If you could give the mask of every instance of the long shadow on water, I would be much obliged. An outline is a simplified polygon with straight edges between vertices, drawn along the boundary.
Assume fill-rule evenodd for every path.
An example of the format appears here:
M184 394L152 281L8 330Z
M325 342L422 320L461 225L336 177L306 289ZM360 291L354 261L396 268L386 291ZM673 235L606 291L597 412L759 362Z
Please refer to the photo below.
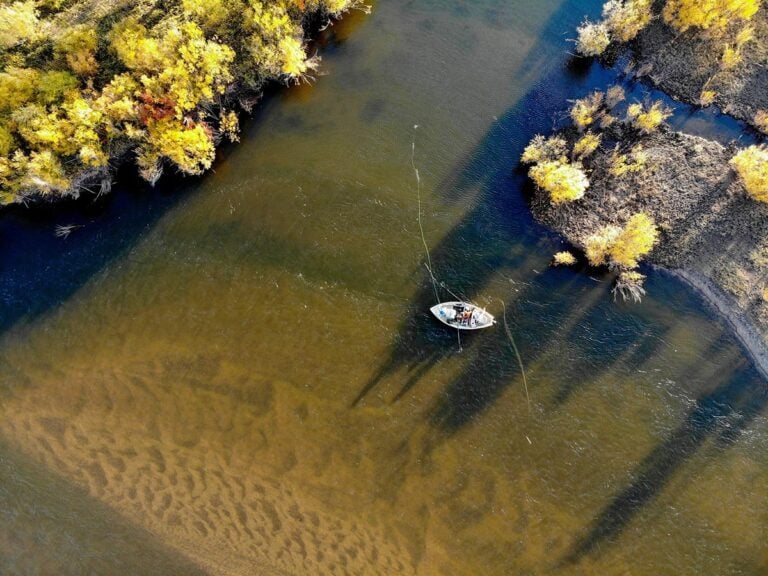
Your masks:
M453 202L475 195L474 205L432 251L433 268L442 282L464 299L476 299L499 270L521 268L529 249L548 233L532 219L524 194L519 193L526 183L525 171L515 168L523 149L534 134L549 132L565 101L583 93L598 80L590 76L606 74L601 67L577 61L552 60L554 54L563 55L566 47L563 37L577 25L586 14L595 15L599 13L601 3L570 0L563 3L550 18L533 49L528 52L523 68L515 72L516 79L539 73L539 69L549 71L530 91L494 123L486 135L449 176L436 187L446 201ZM406 318L399 327L395 343L386 360L363 386L351 404L355 407L384 379L403 368L409 372L405 383L394 399L400 398L439 362L454 352L456 336L437 326L427 311L434 302L433 289L425 272L421 288L411 300ZM464 342L464 349L471 349L484 335L468 335ZM440 296L448 299L451 294L444 291Z
M699 398L677 429L647 455L636 469L634 481L617 495L596 517L586 535L578 540L564 559L563 563L576 563L584 557L599 550L601 546L616 539L640 510L654 499L671 479L676 470L690 460L709 438L723 448L733 444L749 426L754 419L768 408L768 389L760 379L755 370L738 352L729 366L724 366L721 372L727 377L711 391Z
M499 271L525 265L526 252L535 251L546 232L532 220L524 192L524 174L513 171L524 146L535 133L549 133L565 101L621 79L619 73L594 65L560 62L499 120L453 174L437 187L447 201L456 202L475 192L475 204L432 251L433 264L440 278L466 298L477 298ZM562 343L576 342L573 367L565 374L559 374L554 406L562 406L578 389L616 368L624 370L639 366L664 344L664 332L671 327L652 325L623 311L609 313L607 287L589 286L583 275L549 269L515 296L515 332L525 335L518 344L527 364L560 352ZM708 438L726 446L735 441L755 417L766 410L768 395L752 368L736 363L724 381L698 399L679 427L638 466L634 482L620 493L597 517L586 536L577 542L565 561L572 564L616 537L642 508L657 496L678 468L691 458ZM475 335L464 343L469 355L465 369L447 385L438 397L429 417L439 436L452 435L489 407L511 383L520 383L518 364L502 329ZM352 405L360 403L384 378L404 368L409 373L394 401L406 394L430 369L455 350L455 335L445 333L426 312L435 299L426 274L422 286L410 303L410 315L401 325L388 358L361 390ZM543 46L583 18L584 3L565 2L551 20L540 41ZM530 53L528 69L548 68L546 47L537 45ZM724 127L725 138L738 131L726 117ZM596 343L590 331L609 330ZM592 295L577 296L578 291L593 291ZM571 287L563 284L563 277L569 275ZM646 91L641 85L632 86L635 91Z

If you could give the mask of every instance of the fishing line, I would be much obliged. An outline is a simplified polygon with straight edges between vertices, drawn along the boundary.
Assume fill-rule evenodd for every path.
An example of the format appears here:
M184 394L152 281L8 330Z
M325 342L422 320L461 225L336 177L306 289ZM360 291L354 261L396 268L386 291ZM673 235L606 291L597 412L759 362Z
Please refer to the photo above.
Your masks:
M415 164L415 138L412 142L412 148L411 165L414 171L417 183L418 223L422 242L425 250L427 261L426 266L430 276L435 296L436 303L440 302L437 286L437 282L432 269L432 262L428 246L426 242L422 221L422 217L420 185L420 177L419 172ZM414 125L415 130L419 125Z
M503 308L504 325L506 333L511 344L511 346L517 358L522 376L529 414L531 409L530 400L526 376L524 369L523 363L514 339L508 325L505 304L503 300L501 300Z
M436 303L440 304L440 299L438 290L438 282L433 272L433 268L429 249L425 237L422 220L422 206L420 188L420 175L415 163L415 137L412 143L411 165L415 175L417 184L418 223L421 239L425 250L427 262L426 261L425 266L430 276ZM459 352L463 352L461 341L460 330L456 328ZM458 297L446 286L444 282L440 282L439 285L444 288L458 300L464 300ZM414 130L418 128L418 125L414 125Z

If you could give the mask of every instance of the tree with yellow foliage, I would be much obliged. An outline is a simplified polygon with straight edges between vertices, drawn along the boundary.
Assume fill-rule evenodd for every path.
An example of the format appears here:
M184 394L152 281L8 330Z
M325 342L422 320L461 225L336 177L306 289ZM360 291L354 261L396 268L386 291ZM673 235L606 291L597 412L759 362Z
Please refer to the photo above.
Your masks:
M575 142L573 148L573 156L577 159L582 159L587 157L594 153L600 145L602 137L602 134L596 134L588 130L584 135Z
M654 132L664 121L672 115L672 111L668 108L660 100L653 102L648 108L639 103L631 104L628 108L627 115L633 126L647 134Z
M577 261L575 257L571 252L567 251L561 251L554 254L553 259L553 264L556 266L564 265L565 266L569 266L574 265Z
M614 240L608 251L611 264L621 268L630 269L636 267L640 258L648 254L658 241L658 231L652 218L646 214L641 212L632 216Z
M585 129L595 122L604 104L604 94L600 91L596 91L585 97L574 101L570 110L570 116L577 128L581 130Z
M623 269L631 269L636 267L640 258L648 254L658 241L658 231L652 218L644 213L637 213L631 217L623 228L611 225L604 227L587 238L584 243L586 255L591 265L598 266L606 264Z
M636 37L639 32L649 24L653 16L652 9L652 0L608 0L603 7L603 18L612 36L625 43Z
M96 73L98 66L95 56L95 51L97 47L97 34L95 29L82 25L70 29L60 38L56 46L56 52L64 56L71 70L80 76L91 76Z
M604 53L610 44L611 40L610 31L607 23L603 22L594 23L586 19L577 29L578 37L576 44L576 51L583 56L598 56Z
M565 161L566 157L565 155L567 146L566 140L559 136L544 137L543 135L536 135L526 147L521 157L522 163L536 163L547 160L556 160Z
M617 179L629 174L642 172L647 167L648 161L648 155L641 144L637 144L627 153L620 153L618 144L611 154L608 164L608 172Z
M114 12L96 22L77 17L77 0L9 0L0 4L0 47L5 61L0 77L0 203L23 199L36 192L48 195L67 193L72 177L92 168L91 174L103 173L111 151L134 147L141 174L154 183L167 163L186 174L198 174L210 167L214 157L214 144L223 136L236 142L240 125L233 107L245 90L257 93L266 80L298 81L314 71L320 60L307 55L304 25L309 14L327 18L362 5L363 0L177 0L157 11L155 3L133 3L128 13ZM54 15L66 7L65 28Z
M148 124L146 144L140 149L139 162L141 166L156 166L162 157L167 158L175 164L182 173L193 175L198 175L211 167L215 154L215 149L210 129L202 123L196 123L190 126L186 126L173 118L167 118L157 121L152 121Z
M739 151L731 160L730 163L739 176L748 194L756 200L763 202L768 202L768 148L764 145L753 145Z
M760 0L667 0L662 13L665 21L681 32L686 31L691 28L697 28L716 33L720 32L730 23L737 20L750 20L760 7Z
M36 3L32 0L0 4L0 48L9 48L28 40L36 38L40 32L40 24L38 17Z
M529 175L538 187L549 193L551 202L555 204L577 200L583 197L589 185L589 181L580 164L555 160L553 161L547 160L534 165L529 171Z

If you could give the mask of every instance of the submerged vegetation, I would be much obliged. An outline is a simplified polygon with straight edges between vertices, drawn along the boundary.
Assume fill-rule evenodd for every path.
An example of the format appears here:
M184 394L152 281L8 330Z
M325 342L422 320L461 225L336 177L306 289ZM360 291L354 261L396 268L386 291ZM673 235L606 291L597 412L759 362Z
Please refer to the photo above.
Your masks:
M350 8L362 6L361 0L168 0L102 3L59 0L21 0L0 5L0 203L10 203L41 196L50 198L77 194L80 187L101 183L103 189L109 189L111 164L116 164L133 150L141 175L153 184L168 165L185 174L199 174L211 167L217 143L223 138L238 140L237 108L250 108L263 85L270 80L296 82L309 77L319 62L307 53L305 31L313 19L336 17Z

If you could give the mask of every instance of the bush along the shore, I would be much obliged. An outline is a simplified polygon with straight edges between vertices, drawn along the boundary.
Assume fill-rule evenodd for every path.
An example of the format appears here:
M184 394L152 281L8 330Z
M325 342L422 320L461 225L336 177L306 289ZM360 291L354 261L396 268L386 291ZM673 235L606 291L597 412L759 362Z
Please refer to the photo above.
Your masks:
M734 168L741 179L747 193L753 198L759 201L768 202L768 148L764 145L754 145L740 151L734 155L730 162L732 167Z
M543 201L551 205L550 218L564 217L581 203L589 187L589 172L597 166L592 158L596 151L604 150L599 159L602 176L626 181L631 186L630 175L652 169L638 140L658 129L671 112L660 102L629 104L620 116L619 106L625 99L624 90L617 85L604 92L596 91L572 103L569 115L574 125L550 137L536 135L524 151L520 161L532 165L528 172L539 190L546 196ZM626 217L623 224L609 223L597 226L585 220L577 235L568 239L582 248L590 265L596 267L606 266L619 272L613 293L638 301L644 293L642 286L644 276L636 270L642 258L649 254L659 239L659 233L652 217L641 210ZM553 257L553 264L568 265L577 262L570 252L560 252ZM568 176L558 178L563 172Z
M349 9L362 6L362 0L162 0L138 3L120 1L98 5L81 1L23 0L0 5L0 204L40 197L52 198L77 194L81 186L101 183L103 189L109 187L110 163L115 164L133 150L142 177L154 183L167 165L184 174L200 174L212 165L216 144L223 138L237 140L238 120L234 107L249 108L265 81L297 82L311 74L319 62L306 53L305 29L312 19L334 17Z

